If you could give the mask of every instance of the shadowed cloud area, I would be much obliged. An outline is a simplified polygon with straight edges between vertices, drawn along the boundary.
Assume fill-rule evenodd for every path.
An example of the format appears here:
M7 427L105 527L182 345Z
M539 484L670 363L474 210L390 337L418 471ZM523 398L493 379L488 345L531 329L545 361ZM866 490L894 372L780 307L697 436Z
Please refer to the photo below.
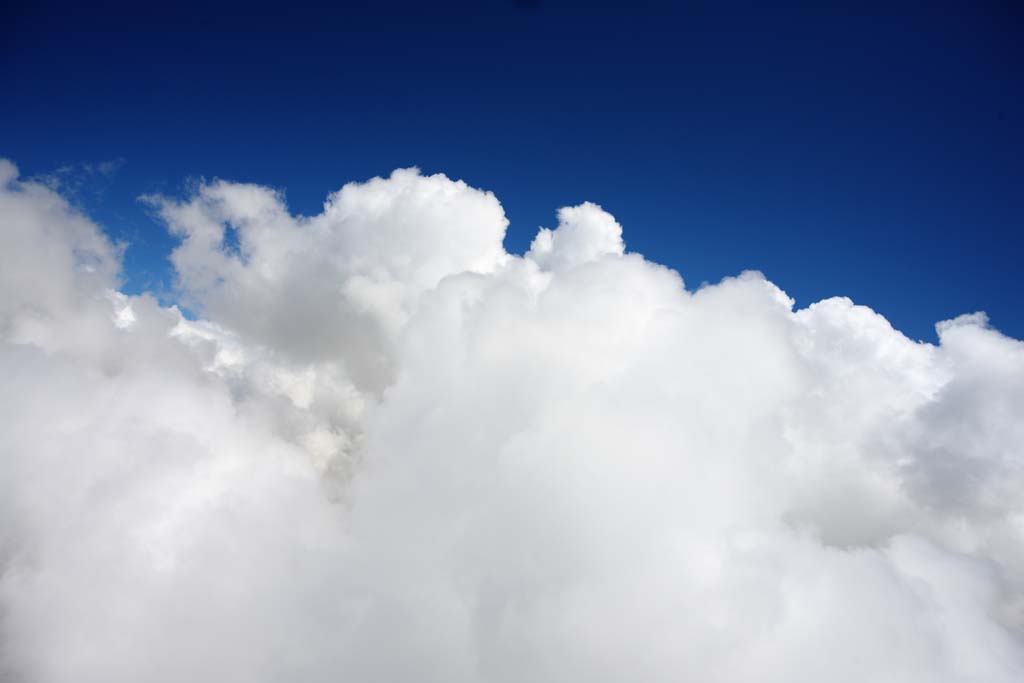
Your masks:
M341 187L313 215L296 215L275 188L217 180L200 183L183 195L149 194L141 199L169 233L177 305L121 291L121 247L49 185L20 178L14 164L0 160L0 679L14 683L289 681L778 681L1019 682L1024 671L1024 347L971 310L937 325L938 344L912 342L871 309L835 297L801 308L762 274L748 271L702 287L686 286L680 274L627 249L629 230L594 202L561 208L520 256L502 246L508 222L498 196L460 181L411 169Z

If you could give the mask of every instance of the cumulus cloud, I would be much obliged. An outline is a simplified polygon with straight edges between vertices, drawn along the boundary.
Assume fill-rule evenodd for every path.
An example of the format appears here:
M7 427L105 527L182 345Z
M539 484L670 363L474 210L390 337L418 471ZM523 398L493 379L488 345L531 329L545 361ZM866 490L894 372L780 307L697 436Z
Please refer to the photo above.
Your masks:
M0 570L0 678L16 682L207 681L1020 681L1024 666L1024 344L998 333L981 313L938 324L939 345L910 341L872 310L837 297L797 310L784 292L755 271L690 291L676 272L625 251L621 226L594 203L560 209L555 229L541 229L526 255L507 254L502 245L507 220L496 197L460 182L410 169L341 188L315 217L294 216L275 189L220 181L202 185L188 196L144 198L181 242L171 255L182 303L198 317L117 290L121 249L47 185L19 180L13 163L0 164Z
M329 197L321 214L311 218L291 216L280 195L265 187L218 182L201 187L196 196L180 202L160 197L146 197L182 242L171 256L186 300L204 314L245 334L247 338L297 362L345 361L352 378L365 389L380 392L391 380L396 369L391 346L421 296L449 274L465 272L492 273L509 258L501 246L507 221L496 197L440 175L425 177L413 169L395 171L390 178L349 184ZM235 242L238 249L225 248Z

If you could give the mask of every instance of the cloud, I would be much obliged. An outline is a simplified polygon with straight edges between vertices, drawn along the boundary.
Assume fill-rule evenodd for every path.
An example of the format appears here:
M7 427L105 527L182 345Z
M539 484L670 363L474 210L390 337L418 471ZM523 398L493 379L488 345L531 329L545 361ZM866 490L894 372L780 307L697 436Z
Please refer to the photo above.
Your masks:
M623 254L622 228L613 217L594 204L587 202L575 207L565 207L559 210L559 227L554 230L541 227L526 257L546 269L555 270L570 268L595 260L607 254Z
M561 209L555 230L542 229L523 257L504 252L505 215L493 194L412 169L341 188L315 217L293 216L277 190L222 181L205 184L184 198L146 198L180 243L172 256L181 298L200 317L117 291L120 249L52 189L19 179L12 163L0 164L0 373L0 679L15 681L622 681L1018 681L1024 674L1024 343L1002 336L980 313L939 324L939 345L911 342L870 309L834 298L800 309L762 274L750 272L690 292L677 273L625 250L619 223L593 203Z
M75 205L80 204L83 199L101 199L105 191L108 181L125 165L125 159L119 158L95 163L65 163L49 173L39 175L33 178L33 182L44 185Z
M196 196L182 203L160 197L145 198L183 241L171 256L186 300L198 310L283 355L302 362L343 361L359 386L379 392L387 385L396 369L390 346L423 294L448 275L464 272L491 273L509 259L502 247L507 220L496 197L440 175L423 177L413 168L361 184L351 183L329 197L321 214L311 218L290 216L280 194L259 186L217 182L201 187ZM227 248L229 231L238 250Z

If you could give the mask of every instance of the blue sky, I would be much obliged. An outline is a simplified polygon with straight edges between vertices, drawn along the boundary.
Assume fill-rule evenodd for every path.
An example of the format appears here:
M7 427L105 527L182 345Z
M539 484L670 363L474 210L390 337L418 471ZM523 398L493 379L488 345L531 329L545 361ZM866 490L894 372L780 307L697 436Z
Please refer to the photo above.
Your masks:
M511 221L506 248L522 252L540 225L553 226L555 208L591 199L622 222L628 247L679 270L691 287L751 268L759 269L803 304L841 294L872 307L913 338L934 339L934 321L985 309L996 328L1024 338L1024 312L1018 302L1024 207L1024 80L1024 16L1014 3L961 3L960 7L861 6L782 10L742 3L588 4L485 2L468 3L309 4L189 3L144 7L139 3L77 4L38 2L8 5L0 18L0 49L5 85L0 117L0 154L18 163L24 176L56 176L87 212L127 242L126 289L168 289L166 256L173 243L136 199L141 193L183 193L193 179L220 177L283 188L294 213L317 213L326 194L343 184L413 164L496 192Z

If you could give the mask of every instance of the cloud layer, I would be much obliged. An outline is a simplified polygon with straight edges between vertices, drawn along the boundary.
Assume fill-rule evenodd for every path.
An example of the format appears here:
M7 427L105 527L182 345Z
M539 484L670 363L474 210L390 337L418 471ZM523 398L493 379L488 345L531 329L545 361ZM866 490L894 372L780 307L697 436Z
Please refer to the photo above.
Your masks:
M279 192L217 180L183 198L145 197L180 243L171 256L189 318L149 297L118 292L121 249L49 187L19 180L15 166L0 160L0 645L0 678L14 682L219 681L1024 681L1024 344L1000 334L978 313L939 323L939 346L910 341L871 310L836 297L801 309L759 273L749 272L691 292L677 273L625 250L621 225L594 203L565 208L522 257L504 252L505 213L493 194L411 169L341 188L315 217L292 216Z

